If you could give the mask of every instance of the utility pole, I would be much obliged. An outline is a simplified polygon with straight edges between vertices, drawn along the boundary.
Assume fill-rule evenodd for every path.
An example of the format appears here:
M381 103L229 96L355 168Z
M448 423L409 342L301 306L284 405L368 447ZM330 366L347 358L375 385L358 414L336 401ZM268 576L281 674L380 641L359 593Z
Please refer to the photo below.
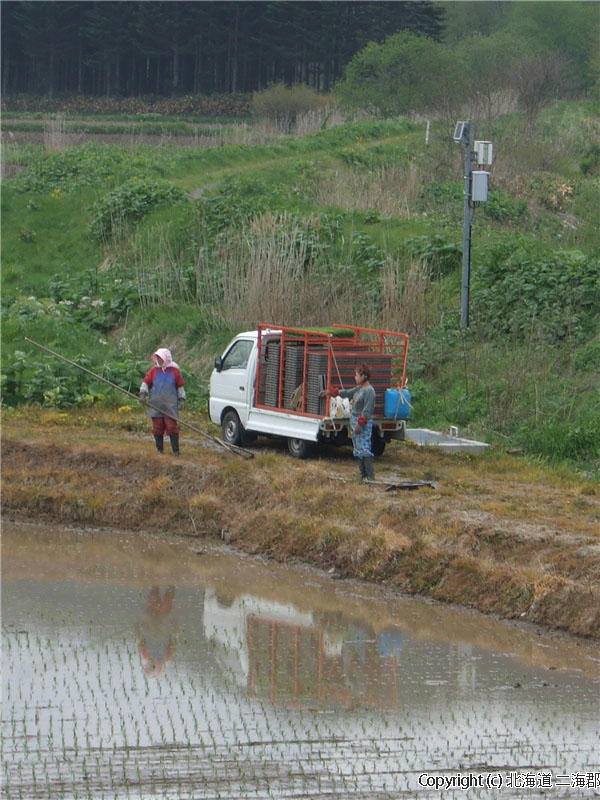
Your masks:
M463 124L460 140L464 147L464 194L463 244L462 263L461 306L461 327L469 327L470 275L471 247L471 232L473 216L471 206L472 155L474 138L472 121L467 119Z
M470 277L471 255L471 232L475 203L488 201L488 190L489 172L480 170L473 171L473 163L488 166L492 164L493 150L491 142L474 142L474 127L471 120L457 122L454 134L454 141L464 145L464 205L461 304L461 327L469 327Z

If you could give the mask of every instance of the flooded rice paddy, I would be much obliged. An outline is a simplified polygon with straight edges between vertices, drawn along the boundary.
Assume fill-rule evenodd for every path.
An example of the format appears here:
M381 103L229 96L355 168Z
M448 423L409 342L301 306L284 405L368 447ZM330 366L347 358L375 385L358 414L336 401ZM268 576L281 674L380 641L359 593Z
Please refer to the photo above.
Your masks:
M564 798L600 796L600 651L593 644L563 640L368 586L211 549L194 539L172 543L140 534L66 530L6 523L3 532L2 573L3 685L2 726L4 797L9 798L360 798L440 797Z

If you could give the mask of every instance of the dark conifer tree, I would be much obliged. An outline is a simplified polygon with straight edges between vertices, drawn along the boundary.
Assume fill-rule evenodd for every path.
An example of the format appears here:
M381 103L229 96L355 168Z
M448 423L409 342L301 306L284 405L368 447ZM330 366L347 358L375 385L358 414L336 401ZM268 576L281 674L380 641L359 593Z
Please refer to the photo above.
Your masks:
M288 0L234 0L223 2L182 0L57 2L53 0L32 2L3 1L1 5L3 94L23 92L42 94L73 93L126 95L231 92L251 92L274 82L305 83L318 90L328 91L356 52L372 40L379 41L402 28L437 38L441 30L441 10L430 2L407 2L352 0L302 0L293 3Z

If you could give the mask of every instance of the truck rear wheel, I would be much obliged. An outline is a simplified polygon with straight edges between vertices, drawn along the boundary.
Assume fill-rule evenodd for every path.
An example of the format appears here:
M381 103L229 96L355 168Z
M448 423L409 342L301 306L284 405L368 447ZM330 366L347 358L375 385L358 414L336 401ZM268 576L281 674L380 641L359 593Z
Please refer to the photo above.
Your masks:
M242 446L244 443L243 429L238 414L233 410L229 410L224 416L222 420L222 432L223 440L228 444L238 446Z
M309 441L297 438L287 438L287 444L289 453L294 457L298 459L304 459L310 456L314 448L314 443Z
M373 427L371 439L371 447L374 457L380 457L385 452L386 441L384 437L380 435L378 429L375 427Z

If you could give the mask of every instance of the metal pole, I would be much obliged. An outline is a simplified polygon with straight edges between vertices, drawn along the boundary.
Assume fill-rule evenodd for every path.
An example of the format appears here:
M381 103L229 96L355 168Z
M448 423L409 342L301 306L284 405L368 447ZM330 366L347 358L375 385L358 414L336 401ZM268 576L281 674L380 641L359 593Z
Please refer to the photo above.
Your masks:
M53 356L105 383L139 402L139 397L133 393L126 390L116 384L67 358L36 342L24 336L25 341L35 346ZM241 456L247 459L253 458L254 454L227 443L182 420L178 420L179 424L190 429L204 437L213 441L222 447L237 455ZM159 408L146 401L145 405L160 413L164 416L168 416Z
M461 304L461 327L469 327L469 308L470 274L471 228L472 219L471 206L472 184L472 159L474 136L472 121L468 120L464 125L462 140L465 146L464 167L464 213L463 236L462 277Z

